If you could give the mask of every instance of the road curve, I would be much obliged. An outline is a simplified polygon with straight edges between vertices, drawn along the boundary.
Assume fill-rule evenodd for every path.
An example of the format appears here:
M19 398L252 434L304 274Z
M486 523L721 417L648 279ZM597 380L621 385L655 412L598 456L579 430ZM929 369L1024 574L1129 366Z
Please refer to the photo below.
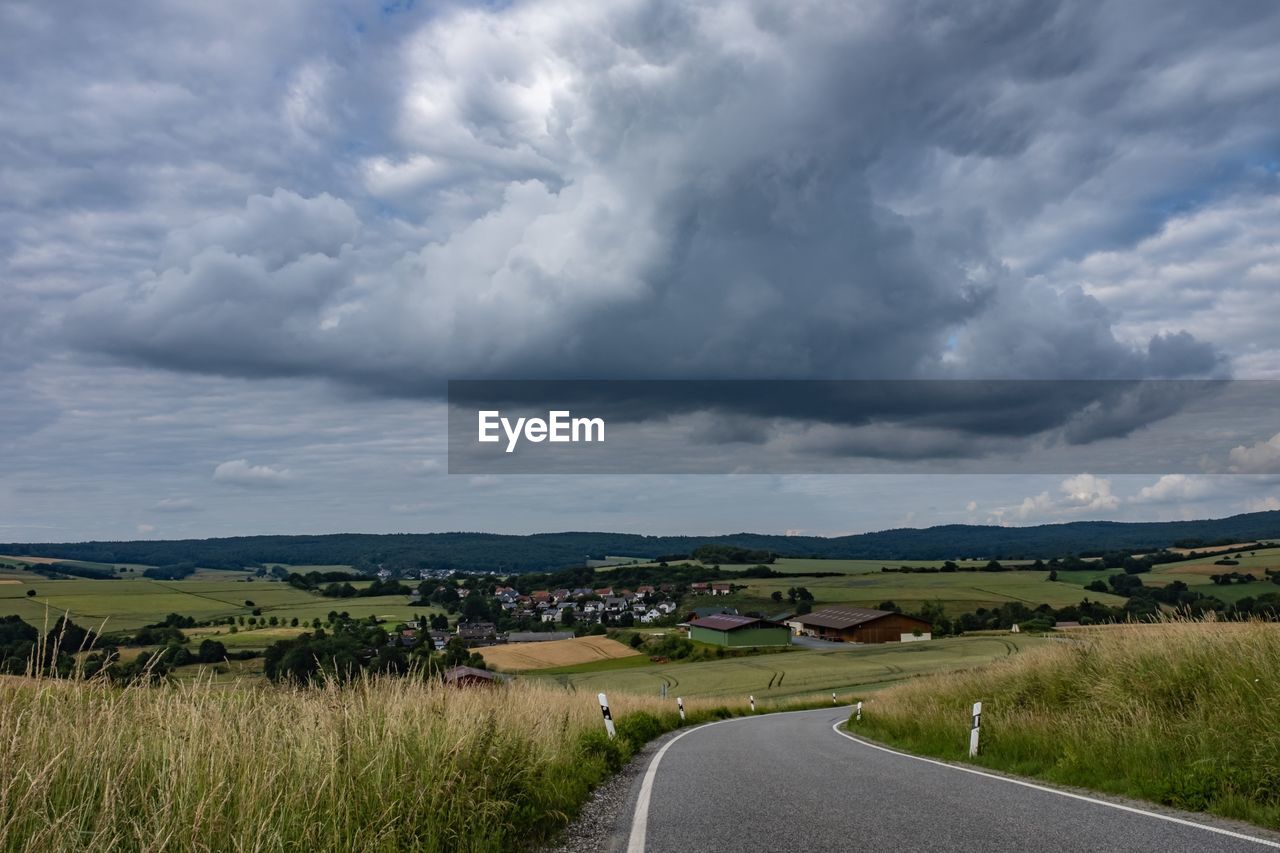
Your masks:
M632 853L695 853L725 851L970 851L1022 853L1081 851L1222 852L1280 850L1276 835L1216 819L1161 809L1158 814L1140 805L1098 800L900 754L841 734L834 727L848 718L847 707L735 719L684 730L657 750L630 793L630 803L613 835L612 849Z

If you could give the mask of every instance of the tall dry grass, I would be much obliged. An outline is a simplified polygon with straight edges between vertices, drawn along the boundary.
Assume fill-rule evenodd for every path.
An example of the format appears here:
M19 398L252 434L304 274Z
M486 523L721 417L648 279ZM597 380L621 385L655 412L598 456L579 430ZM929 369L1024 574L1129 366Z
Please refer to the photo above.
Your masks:
M0 846L7 850L306 850L494 850L520 848L556 833L584 801L589 790L650 737L680 724L672 701L620 695L610 697L621 737L607 740L594 694L570 693L542 682L459 690L410 679L371 679L346 687L282 689L268 686L227 688L206 682L118 689L98 681L0 677ZM708 702L688 700L690 722L737 712Z
M973 671L927 677L878 693L865 703L862 723L850 722L851 729L913 751L966 761L971 703L983 700L981 751L975 763L1033 776L1280 827L1280 624L1258 622L1242 623L1177 620L1161 624L1114 626L1075 632L1058 642Z

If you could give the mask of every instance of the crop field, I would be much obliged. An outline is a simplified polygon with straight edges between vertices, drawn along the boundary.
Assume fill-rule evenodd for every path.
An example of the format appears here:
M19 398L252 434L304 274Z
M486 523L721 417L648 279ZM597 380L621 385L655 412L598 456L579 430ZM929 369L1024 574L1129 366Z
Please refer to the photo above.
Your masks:
M1161 565L1155 568L1150 574L1152 580L1159 578L1181 579L1190 584L1197 582L1204 583L1210 575L1237 571L1243 573L1252 572L1261 579L1265 569L1280 570L1280 548L1267 548L1257 550L1240 552L1230 551L1202 560ZM1234 560L1238 565L1217 565L1214 560L1225 558ZM1242 554L1239 558L1234 557L1236 553Z
M49 580L32 573L12 570L0 573L0 577L20 582L0 585L0 615L17 615L37 627L68 611L77 623L105 631L131 630L162 620L171 612L203 620L229 616L249 615L258 607L263 616L304 621L325 617L330 611L347 612L353 617L373 615L381 619L406 620L417 614L424 615L440 611L424 605L409 605L407 597L395 596L368 598L327 598L275 581L233 579L239 573L225 573L176 581L159 581L142 578L111 580ZM35 590L35 596L27 596L27 590Z
M556 641L508 644L479 649L489 667L510 672L557 667L572 666L592 662L640 656L638 652L627 646L609 638L597 636L590 636Z
M148 567L129 564L114 564L42 557L14 556L0 556L0 569L7 568L16 568L25 564L36 565L65 564L65 565L102 571L119 571L131 569L142 569Z
M766 611L788 607L785 597L789 588L798 585L808 589L815 599L815 608L824 604L845 604L873 607L884 601L892 601L905 610L915 610L927 603L937 601L942 603L948 613L957 613L1017 601L1032 607L1045 603L1057 607L1076 604L1087 595L1090 599L1113 605L1123 605L1125 599L1110 594L1084 593L1079 584L1047 581L1048 573L1027 571L934 573L926 574L877 573L840 577L748 580L746 592L716 599L715 603ZM773 602L770 597L775 590L783 595L783 604ZM1069 573L1060 573L1059 578L1065 578Z
M801 575L819 573L836 573L854 575L880 573L882 567L941 567L945 561L937 560L872 560L850 559L818 559L779 557L767 567L780 573ZM721 565L721 569L728 572L749 570L750 565ZM955 561L962 566L980 566L986 563L985 559ZM597 568L597 571L606 573L618 566ZM1019 565L1029 561L1005 561L1006 565ZM640 567L655 568L657 563L643 563Z
M753 695L760 701L801 696L822 692L861 692L877 689L921 674L965 668L1000 659L1048 641L1035 637L1012 635L1005 637L960 637L916 643L845 647L833 644L832 651L807 650L703 662L633 665L629 659L613 670L602 665L593 671L550 671L529 673L526 677L551 679L582 692L610 691L657 695L665 683L669 696L736 698Z
M880 573L882 567L896 568L901 566L920 567L940 567L944 561L915 560L856 560L785 558L779 558L768 566L776 571L789 574L806 574L835 572L854 575L861 574ZM963 566L980 566L986 564L987 560L957 560L957 564ZM1010 561L1006 565L1020 565L1018 561Z
M205 639L215 639L220 642L229 650L264 649L278 641L292 639L311 628L282 626L262 628L238 628L236 633L231 633L228 626L183 629L193 647Z

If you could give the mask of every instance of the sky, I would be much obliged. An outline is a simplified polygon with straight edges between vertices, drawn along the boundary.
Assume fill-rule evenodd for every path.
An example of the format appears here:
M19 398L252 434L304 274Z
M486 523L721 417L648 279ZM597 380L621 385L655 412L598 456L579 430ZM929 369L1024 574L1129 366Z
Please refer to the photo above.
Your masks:
M1200 471L1116 473L1086 454L1056 474L786 473L448 474L445 382L456 379L1063 380L1280 379L1280 8L1271 2L842 0L422 2L137 2L80 6L0 1L0 541L160 538L266 533L601 530L682 535L749 531L835 535L906 525L1196 518L1280 508L1280 421L1236 433L1232 410ZM836 461L904 434L891 420L870 435L817 417L773 428L830 431L820 450ZM1168 413L1151 410L1134 431L1155 430Z

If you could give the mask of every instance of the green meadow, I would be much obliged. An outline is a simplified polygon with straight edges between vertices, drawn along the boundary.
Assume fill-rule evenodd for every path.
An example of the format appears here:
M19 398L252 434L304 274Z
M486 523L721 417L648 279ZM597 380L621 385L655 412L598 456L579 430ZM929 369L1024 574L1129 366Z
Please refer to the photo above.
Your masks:
M830 559L779 558L768 566L776 571L789 574L805 574L837 572L844 574L861 574L880 573L882 567L896 568L901 566L930 568L942 566L945 561L915 560L874 560ZM983 566L988 560L955 560L959 566ZM1019 565L1019 561L1007 561L1005 565Z
M877 566L876 572L832 577L812 577L749 579L744 581L746 590L714 600L718 604L767 613L789 608L787 593L791 587L802 586L813 595L815 608L825 604L842 604L871 607L890 600L906 611L918 610L929 602L940 602L947 613L954 614L997 606L1014 601L1034 607L1043 603L1056 607L1077 604L1084 597L1110 605L1123 606L1125 599L1106 593L1083 592L1081 584L1067 582L1068 572L1059 573L1059 582L1048 581L1048 572L1032 571L933 573L924 574L882 573ZM775 591L783 596L781 603L771 600Z
M25 570L0 570L0 615L17 615L34 626L52 622L67 611L77 623L105 632L128 631L162 620L172 612L202 621L226 617L250 616L256 608L267 618L274 616L287 622L297 617L301 623L324 617L331 611L346 612L355 617L373 616L390 621L409 619L412 615L439 612L425 605L410 605L406 596L388 596L372 598L328 598L276 581L250 578L249 573L203 570L184 580L164 581L126 576L118 580L50 579Z
M526 673L525 678L549 679L579 691L658 695L665 684L669 696L737 699L753 694L759 702L822 693L861 694L928 673L963 669L1006 657L1049 641L1037 637L1013 635L950 638L917 643L864 646L833 645L831 650L795 650L790 652L690 663L645 664L645 658L625 658L615 661Z

